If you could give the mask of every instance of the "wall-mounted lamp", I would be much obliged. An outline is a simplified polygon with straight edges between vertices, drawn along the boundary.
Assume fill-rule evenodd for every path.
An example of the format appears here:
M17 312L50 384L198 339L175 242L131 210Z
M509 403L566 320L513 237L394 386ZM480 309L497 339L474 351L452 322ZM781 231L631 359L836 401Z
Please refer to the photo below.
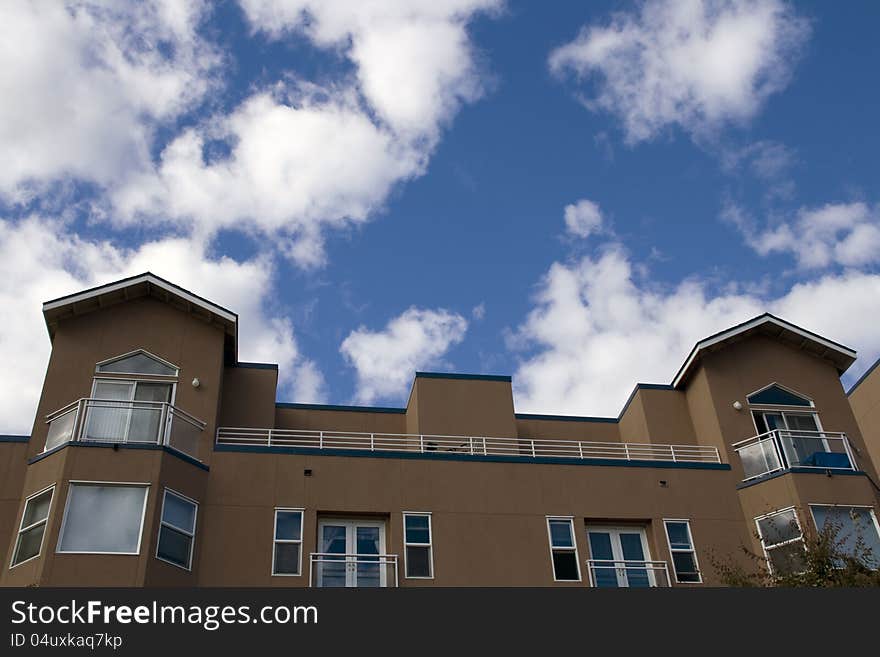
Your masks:
M741 402L737 400L738 401L734 401L732 405L734 409L738 411L742 410L743 406Z
M194 378L192 381L192 385L194 388L198 388L200 385L200 381L198 378Z

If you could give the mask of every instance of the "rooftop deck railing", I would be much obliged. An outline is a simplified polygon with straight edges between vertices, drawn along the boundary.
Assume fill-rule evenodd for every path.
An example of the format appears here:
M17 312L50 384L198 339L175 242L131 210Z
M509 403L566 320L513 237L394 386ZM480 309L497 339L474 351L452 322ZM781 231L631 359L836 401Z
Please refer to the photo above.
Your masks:
M82 398L46 416L48 431L44 452L71 441L82 441L127 444L155 444L167 446L199 460L199 441L207 424L169 403L163 402L132 400L125 401L93 398Z
M732 445L741 458L745 481L794 467L824 470L856 470L856 462L846 434L841 432L786 430L772 430Z
M284 429L240 428L222 427L217 430L216 443L222 445L304 448L327 450L358 450L380 452L411 452L481 456L552 457L578 459L603 459L711 463L721 463L717 447L696 445L676 445L600 442L548 439L512 438L374 433Z
M670 587L670 580L667 562L663 561L607 560L591 560L586 561L590 586L601 588L633 588Z

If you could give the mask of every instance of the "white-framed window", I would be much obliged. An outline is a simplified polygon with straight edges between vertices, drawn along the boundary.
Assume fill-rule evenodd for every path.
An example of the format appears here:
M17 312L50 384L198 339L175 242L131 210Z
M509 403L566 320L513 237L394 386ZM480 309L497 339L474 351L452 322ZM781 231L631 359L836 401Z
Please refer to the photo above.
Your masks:
M581 581L581 575L577 548L575 540L573 518L569 516L547 516L547 525L554 581Z
M58 553L82 553L139 555L149 484L143 483L95 482L70 482L57 549Z
M157 546L156 558L160 560L187 570L191 570L198 508L198 503L193 500L174 491L166 488L164 492Z
M287 508L276 508L274 520L272 569L272 576L301 576L302 547L303 509Z
M41 554L46 527L54 494L55 484L30 496L26 500L10 565L11 568L37 557Z
M664 526L671 557L675 579L677 583L701 583L702 581L689 520L685 519L664 519Z
M409 579L433 579L432 520L431 512L403 512L404 528L404 547L405 577Z
M853 556L864 558L868 567L875 568L880 567L880 527L873 507L844 505L816 504L810 503L809 507L817 530L821 531L828 525L836 531L836 540L841 551Z
M143 349L134 351L96 363L96 373L129 374L151 376L177 377L180 369L175 365Z
M805 547L802 528L798 515L793 506L755 518L756 526L771 573L776 574L783 574L797 572L804 567L804 557Z

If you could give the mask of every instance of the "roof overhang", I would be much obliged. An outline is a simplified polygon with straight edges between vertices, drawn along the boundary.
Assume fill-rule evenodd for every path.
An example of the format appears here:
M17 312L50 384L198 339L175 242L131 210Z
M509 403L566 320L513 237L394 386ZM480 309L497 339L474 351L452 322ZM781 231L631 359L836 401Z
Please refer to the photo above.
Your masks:
M54 339L55 331L60 321L82 315L130 300L143 297L152 297L214 325L223 330L226 336L225 347L227 362L237 363L237 330L238 318L237 314L192 293L151 273L142 274L48 301L43 304L43 313L50 339Z
M755 335L765 335L830 361L836 366L839 374L843 374L856 359L857 353L848 347L832 341L770 314L766 313L743 323L703 339L696 344L674 378L671 386L677 388L686 381L696 368L699 361L704 354L719 350L730 344L746 339Z

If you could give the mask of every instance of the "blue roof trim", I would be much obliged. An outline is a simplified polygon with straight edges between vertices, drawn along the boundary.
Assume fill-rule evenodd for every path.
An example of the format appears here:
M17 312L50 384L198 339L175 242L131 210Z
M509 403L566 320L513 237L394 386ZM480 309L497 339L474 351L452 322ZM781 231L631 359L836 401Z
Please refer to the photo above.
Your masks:
M30 436L28 435L0 435L0 442L20 443L24 443L29 442Z
M406 414L406 408L356 406L330 405L282 402L276 402L276 408L298 409L305 410L334 411L358 412L381 413Z
M674 469L731 470L730 464L637 460L628 461L613 459L575 459L560 457L531 457L428 453L400 451L389 451L373 452L362 450L335 449L331 451L313 448L274 447L247 445L222 445L214 444L214 452L237 452L296 455L357 457L368 458L415 459L482 462L545 464L587 466L606 466Z
M233 367L255 369L276 370L276 372L279 368L278 364L272 363L268 363L246 362L239 361Z
M843 470L794 467L789 469L785 469L744 482L737 484L736 489L740 490L789 474L813 474L828 475L829 473L833 476L839 475L852 476L869 476L864 471L858 470Z
M514 415L516 419L533 420L557 421L576 422L611 423L618 423L618 418L610 417L571 416L518 413Z
M859 378L850 388L846 393L847 396L851 395L860 384L870 376L873 372L880 364L880 358L878 358Z
M491 381L508 382L512 382L512 377L508 375L463 374L457 373L419 372L418 370L415 374L416 378L452 379L469 380L478 380Z
M114 443L91 441L75 441L65 443L50 450L37 455L28 460L28 465L33 464L49 456L66 448L72 447L112 448L116 447L122 449L134 449L158 451L160 450L191 464L205 471L209 471L209 466L192 457L167 446L155 444L119 443Z

